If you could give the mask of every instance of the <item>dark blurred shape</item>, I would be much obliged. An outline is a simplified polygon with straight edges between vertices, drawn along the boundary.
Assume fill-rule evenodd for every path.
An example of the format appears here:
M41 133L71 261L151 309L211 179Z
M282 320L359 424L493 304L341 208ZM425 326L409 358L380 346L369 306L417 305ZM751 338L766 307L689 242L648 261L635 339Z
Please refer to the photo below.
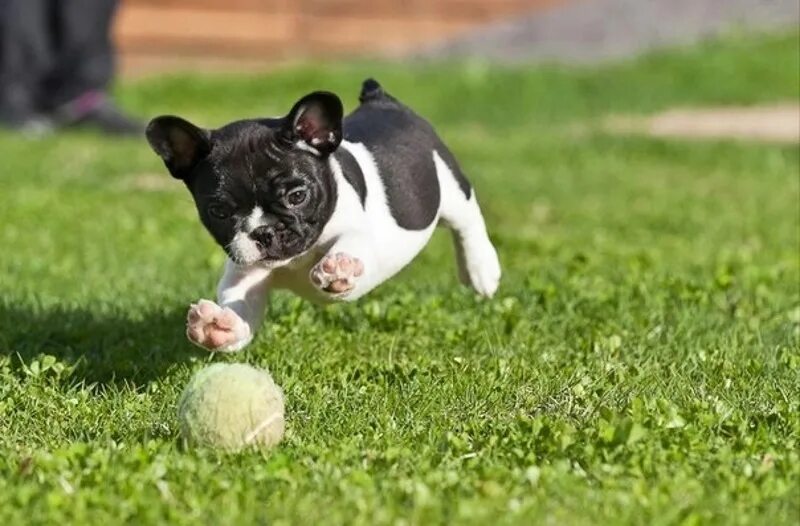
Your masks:
M109 33L118 2L114 0L1 0L0 5L0 126L30 133L42 133L55 129L72 126L91 126L105 132L119 135L141 133L144 125L125 115L113 104L106 92L114 74L114 49Z

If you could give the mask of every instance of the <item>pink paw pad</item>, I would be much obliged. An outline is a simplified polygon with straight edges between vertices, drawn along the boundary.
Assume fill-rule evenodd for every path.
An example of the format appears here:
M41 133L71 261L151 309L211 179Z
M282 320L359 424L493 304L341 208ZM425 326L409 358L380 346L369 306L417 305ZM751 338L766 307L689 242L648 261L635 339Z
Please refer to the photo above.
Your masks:
M312 282L325 292L338 294L348 292L354 288L355 284L355 278L360 277L364 272L364 266L361 260L344 253L328 254L312 269L311 276Z
M196 304L192 304L187 314L187 324L186 333L189 340L198 345L212 351L223 350L237 343L241 338L243 322L236 313L229 308L222 308L215 303L207 300L201 300Z

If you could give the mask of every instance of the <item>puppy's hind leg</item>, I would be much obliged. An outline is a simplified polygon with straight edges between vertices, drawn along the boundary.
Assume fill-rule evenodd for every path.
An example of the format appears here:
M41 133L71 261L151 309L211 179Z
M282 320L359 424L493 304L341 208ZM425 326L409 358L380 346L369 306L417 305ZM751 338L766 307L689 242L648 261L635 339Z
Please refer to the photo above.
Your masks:
M435 151L434 158L441 189L440 221L452 231L459 277L462 283L471 287L482 296L491 297L497 290L501 274L501 270L497 253L487 234L486 227L473 189L469 188L469 197L458 183L451 169Z

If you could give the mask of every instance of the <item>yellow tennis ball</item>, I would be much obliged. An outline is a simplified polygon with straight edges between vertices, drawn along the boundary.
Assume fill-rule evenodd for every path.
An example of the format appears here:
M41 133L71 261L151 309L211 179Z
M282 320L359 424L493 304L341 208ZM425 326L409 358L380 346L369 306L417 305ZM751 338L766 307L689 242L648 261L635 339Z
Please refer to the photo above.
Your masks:
M178 414L182 436L188 444L213 447L235 452L248 447L272 447L282 440L285 426L283 393L268 373L245 364L231 364L217 363L203 369L196 373L183 392L179 406Z

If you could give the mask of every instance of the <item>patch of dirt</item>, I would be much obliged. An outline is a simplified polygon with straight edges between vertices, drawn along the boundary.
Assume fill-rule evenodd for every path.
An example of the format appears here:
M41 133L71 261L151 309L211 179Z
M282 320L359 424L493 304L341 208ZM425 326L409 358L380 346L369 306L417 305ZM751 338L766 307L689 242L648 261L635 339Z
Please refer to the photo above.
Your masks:
M800 105L792 103L765 106L706 108L686 108L674 109L648 117L615 116L604 120L603 128L614 133L639 133L659 137L673 137L695 139L734 139L783 143L800 143Z

